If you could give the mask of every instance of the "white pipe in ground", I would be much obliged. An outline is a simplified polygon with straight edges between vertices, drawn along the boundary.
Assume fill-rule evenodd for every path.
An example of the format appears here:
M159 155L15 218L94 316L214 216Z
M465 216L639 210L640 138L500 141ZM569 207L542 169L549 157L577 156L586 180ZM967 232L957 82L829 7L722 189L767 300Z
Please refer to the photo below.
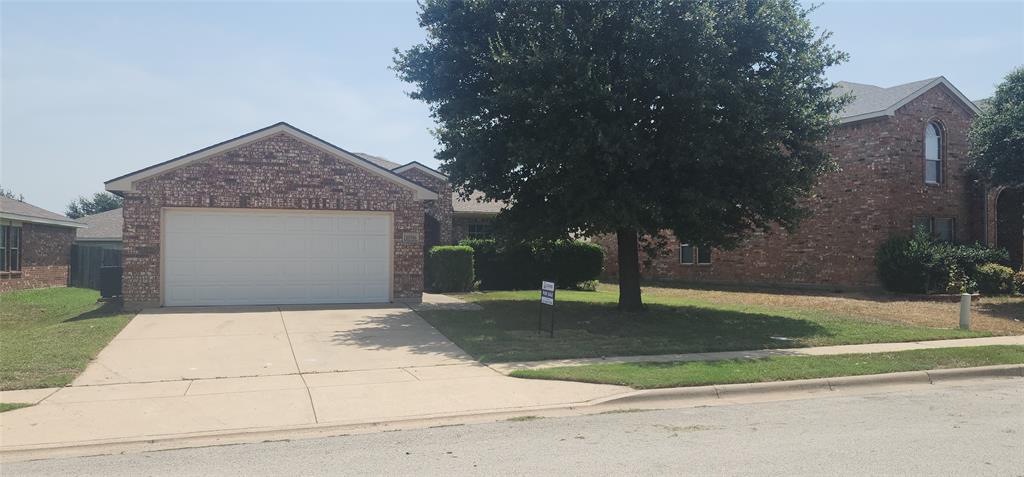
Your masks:
M971 294L962 292L960 306L960 328L964 330L969 330L971 323L970 309L971 305Z

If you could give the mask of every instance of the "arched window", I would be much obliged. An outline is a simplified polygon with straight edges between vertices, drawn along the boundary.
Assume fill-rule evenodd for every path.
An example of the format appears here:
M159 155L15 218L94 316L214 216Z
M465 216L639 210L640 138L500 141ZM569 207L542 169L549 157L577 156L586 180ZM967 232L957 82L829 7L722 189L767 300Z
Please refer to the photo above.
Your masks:
M929 184L937 184L941 183L943 178L942 155L942 131L938 124L931 122L927 125L925 133L925 182Z

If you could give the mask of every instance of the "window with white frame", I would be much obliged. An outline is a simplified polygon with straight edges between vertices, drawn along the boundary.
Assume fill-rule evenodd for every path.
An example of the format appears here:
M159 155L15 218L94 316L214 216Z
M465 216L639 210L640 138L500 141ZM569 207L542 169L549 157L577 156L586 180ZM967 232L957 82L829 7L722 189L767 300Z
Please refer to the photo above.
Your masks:
M940 184L943 179L943 165L942 161L943 145L942 131L938 124L931 122L927 126L925 133L925 182L929 184Z
M955 218L949 218L920 216L914 218L913 227L915 231L922 231L927 233L937 239L942 241L951 242L955 242Z
M701 247L688 244L682 244L680 247L680 254L679 256L680 264L687 265L711 265L711 251L709 247Z
M472 222L467 225L467 236L471 239L486 239L493 238L493 225L489 222L484 222Z
M0 274L7 276L18 275L21 270L21 233L22 229L19 225L5 224L0 226Z

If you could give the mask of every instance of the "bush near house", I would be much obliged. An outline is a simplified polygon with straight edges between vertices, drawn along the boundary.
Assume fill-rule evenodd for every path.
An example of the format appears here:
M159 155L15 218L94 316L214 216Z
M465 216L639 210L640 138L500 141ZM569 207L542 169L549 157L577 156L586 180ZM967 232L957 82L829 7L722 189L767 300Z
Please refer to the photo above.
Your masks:
M1014 289L1015 293L1020 294L1024 294L1024 269L1020 270L1014 276Z
M989 248L979 244L968 245L954 244L938 241L923 232L910 237L894 237L885 242L879 249L876 255L879 277L886 290L905 293L978 292L979 268L986 264L999 264L1008 262L1009 258L1006 250Z
M474 284L474 272L473 249L466 246L435 246L429 250L425 264L426 290L434 292L458 292L471 290Z
M482 290L537 289L541 280L553 280L561 288L576 288L579 284L597 279L602 269L604 253L600 246L589 242L562 240L555 241L519 243L503 243L490 239L485 240L464 240L460 244L473 248L475 274Z
M976 279L979 292L987 294L1008 294L1014 292L1014 273L1012 268L994 263L988 263L977 267Z

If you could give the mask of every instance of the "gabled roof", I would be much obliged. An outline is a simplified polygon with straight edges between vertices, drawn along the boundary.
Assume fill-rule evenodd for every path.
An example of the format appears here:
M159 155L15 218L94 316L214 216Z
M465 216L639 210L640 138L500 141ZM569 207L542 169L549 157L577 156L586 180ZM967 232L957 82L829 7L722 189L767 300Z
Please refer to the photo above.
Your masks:
M85 224L86 228L81 228L77 230L76 239L86 241L122 241L123 219L123 212L122 208L118 208L107 211L87 216L82 217L78 220Z
M392 172L399 173L413 169L419 170L433 177L446 181L448 180L447 176L434 169L424 165L416 161L412 161L412 162L398 167L392 168Z
M6 197L0 196L0 219L7 219L27 222L78 228L86 226L81 223L73 220L65 216L52 212L22 201Z
M877 86L843 81L838 82L832 92L834 96L850 93L855 97L839 114L840 123L846 123L884 116L894 116L895 111L934 87L941 85L945 86L967 109L975 114L979 114L980 110L946 79L942 76L885 88Z
M276 134L283 133L305 143L349 162L389 181L414 191L417 200L431 200L437 197L435 193L404 178L377 164L316 137L284 122L280 122L270 126L146 168L104 182L106 190L113 192L126 192L133 191L135 182L169 171L196 161L202 160L251 142L266 138Z
M365 153L358 152L354 154L365 160L369 161L383 168L390 170L400 167L400 164L394 162L382 157L369 154Z

